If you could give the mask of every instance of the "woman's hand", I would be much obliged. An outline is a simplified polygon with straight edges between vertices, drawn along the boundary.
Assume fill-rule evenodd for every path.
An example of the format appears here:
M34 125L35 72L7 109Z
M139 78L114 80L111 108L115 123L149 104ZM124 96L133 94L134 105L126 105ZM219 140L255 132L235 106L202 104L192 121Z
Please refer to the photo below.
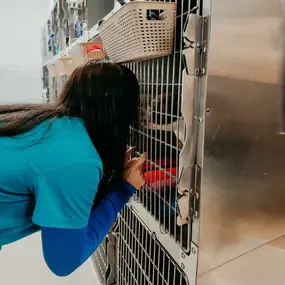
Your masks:
M130 148L126 153L125 165L125 169L123 175L123 179L129 183L133 186L138 190L145 184L144 174L143 173L143 164L145 163L146 159L146 153L142 154L139 158L135 158L131 159L130 158L133 152L134 148Z

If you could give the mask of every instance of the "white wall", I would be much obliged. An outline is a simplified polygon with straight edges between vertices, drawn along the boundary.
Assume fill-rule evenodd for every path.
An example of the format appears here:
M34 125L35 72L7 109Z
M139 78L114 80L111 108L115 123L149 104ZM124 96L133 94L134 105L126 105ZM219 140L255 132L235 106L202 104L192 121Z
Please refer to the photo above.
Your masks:
M6 103L23 102L41 102L41 47L40 43L41 37L41 28L44 22L47 17L50 4L49 0L10 0L8 1L0 1L0 24L1 28L0 37L1 37L0 44L0 104Z
M50 4L47 0L9 0L5 1L1 1L0 4L1 42L0 47L0 67L5 66L18 65L32 68L39 67L41 63L40 58L40 28L43 24L48 14L48 8Z
M4 65L0 63L0 104L15 103L23 103L28 102L35 103L42 102L41 91L42 87L41 74L41 70L39 66L32 67L14 66L8 64ZM0 54L1 52L1 44L0 46ZM1 25L1 19L0 22Z
M41 78L40 67L41 63L40 28L47 17L49 8L52 2L51 0L0 0L0 24L1 28L0 51L0 103L23 102L41 102ZM48 269L42 256L40 236L41 235L37 234L28 238L5 247L0 252L0 285L76 285L80 284L85 285L98 285L90 262L87 263L75 273L69 277L61 279L54 276ZM6 213L0 213L2 216Z

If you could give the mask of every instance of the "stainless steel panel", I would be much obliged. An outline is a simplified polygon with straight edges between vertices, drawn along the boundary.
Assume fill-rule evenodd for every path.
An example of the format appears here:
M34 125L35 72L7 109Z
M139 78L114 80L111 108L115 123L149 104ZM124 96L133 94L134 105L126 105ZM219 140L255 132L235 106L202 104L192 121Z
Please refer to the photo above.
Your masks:
M199 259L198 276L203 276L200 284L226 284L264 284L254 281L250 283L240 283L240 277L249 271L245 266L235 267L234 274L228 274L225 283L221 279L227 263L269 242L285 233L285 193L284 188L285 158L285 137L279 135L278 123L279 117L278 110L282 56L282 18L283 14L281 1L275 0L229 1L215 0L213 4L212 22L208 71L209 75L208 82L205 122L201 127L201 134L205 126L205 147L199 151L204 154L203 176L201 198ZM270 270L259 273L269 278L277 265L277 258L270 266ZM263 254L250 259L252 263L258 263Z

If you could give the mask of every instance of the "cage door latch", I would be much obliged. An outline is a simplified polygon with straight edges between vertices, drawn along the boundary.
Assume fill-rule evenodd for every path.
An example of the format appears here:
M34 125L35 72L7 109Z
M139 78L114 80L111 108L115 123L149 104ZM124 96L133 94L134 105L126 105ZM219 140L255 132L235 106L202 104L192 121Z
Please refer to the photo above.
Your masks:
M200 16L196 14L189 13L187 17L186 23L184 27L183 38L184 43L183 58L187 74L195 76L203 76L206 72L207 46L208 44L208 28L209 18Z
M177 201L177 205L179 213L177 220L177 225L180 226L191 222L193 218L198 218L199 214L199 202L200 190L201 172L201 168L196 164L192 166L191 165L191 169L186 170L184 166L181 170L180 175L178 182L178 191L179 195ZM188 176L186 179L191 181L190 185L189 190L182 186L181 180L183 180L183 176ZM192 177L189 179L189 174Z

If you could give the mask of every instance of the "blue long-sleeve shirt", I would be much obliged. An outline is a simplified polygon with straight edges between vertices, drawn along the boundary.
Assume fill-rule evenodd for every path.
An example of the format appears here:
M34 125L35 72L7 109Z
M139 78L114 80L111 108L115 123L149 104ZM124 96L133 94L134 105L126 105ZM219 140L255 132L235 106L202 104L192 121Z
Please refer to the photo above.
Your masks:
M117 214L126 202L134 192L133 188L125 182L113 189L97 207L93 209L93 203L103 172L102 162L90 138L82 120L77 118L64 117L56 119L52 122L46 121L40 124L31 131L15 137L0 137L0 247L11 243L36 232L42 229L43 252L48 265L56 275L66 275L72 272L91 255L107 233Z
M65 229L43 228L42 231L42 240L44 256L47 264L53 273L59 276L65 276L70 274L86 261L94 252L107 234L111 226L116 219L117 215L130 198L135 192L135 188L126 182L123 182L120 186L113 189L97 207L92 210L87 227L80 229Z

